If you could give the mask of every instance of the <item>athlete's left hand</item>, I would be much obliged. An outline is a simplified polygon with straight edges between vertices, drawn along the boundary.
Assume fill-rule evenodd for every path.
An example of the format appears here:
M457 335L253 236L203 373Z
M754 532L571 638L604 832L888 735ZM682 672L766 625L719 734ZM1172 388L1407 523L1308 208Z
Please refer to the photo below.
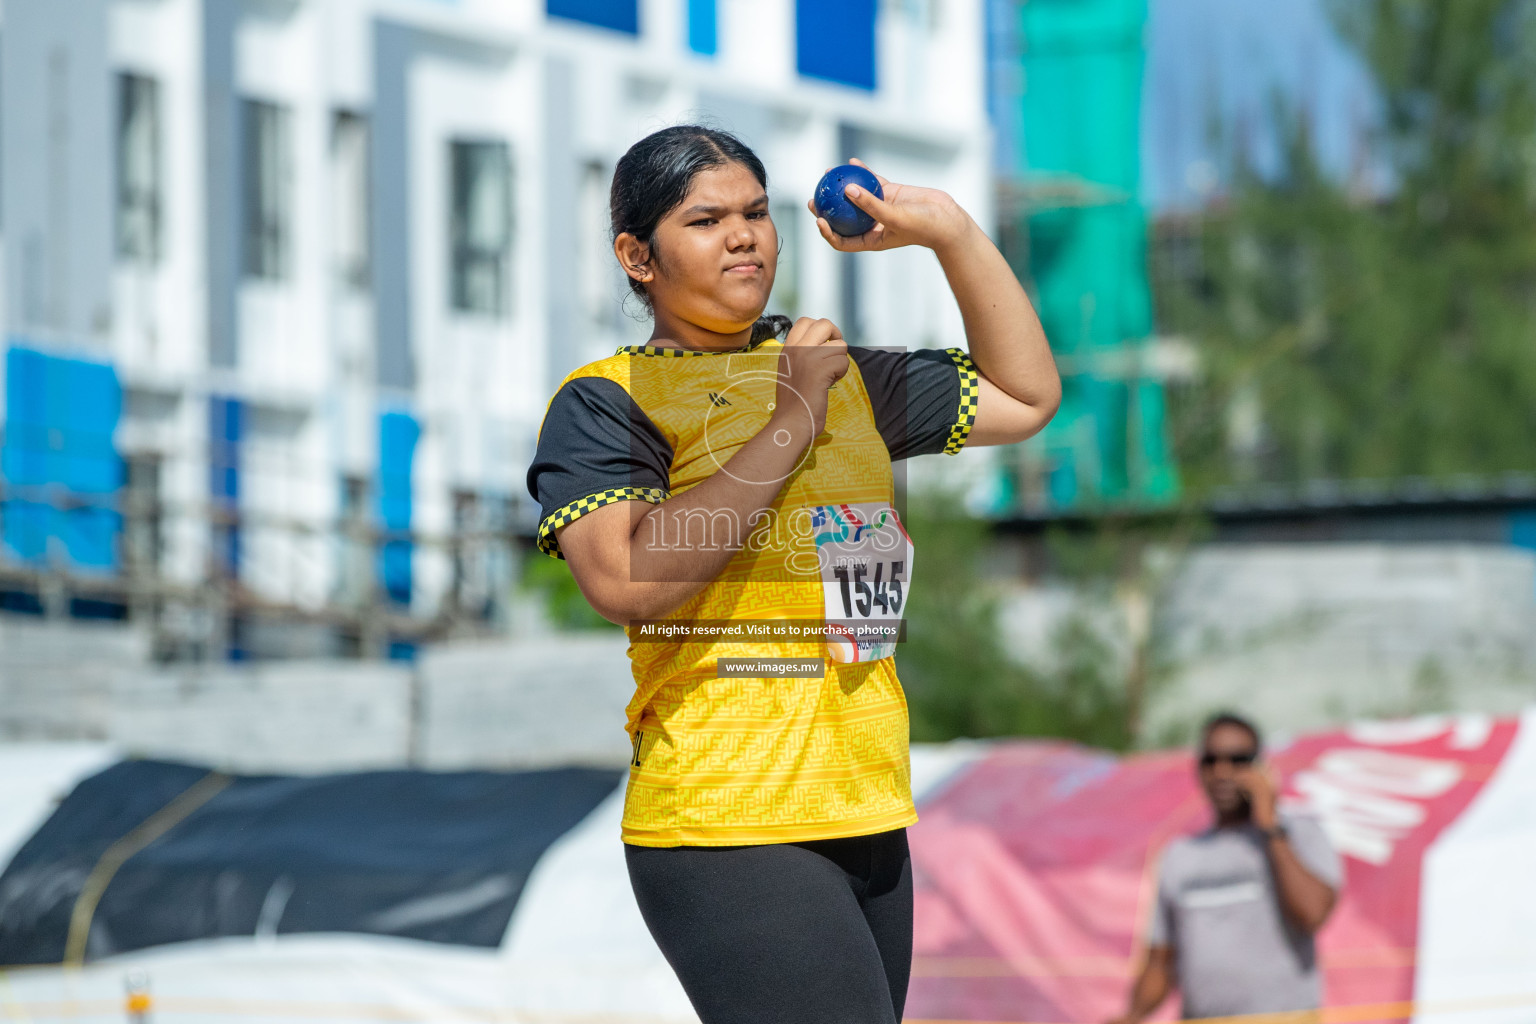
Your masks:
M883 200L855 185L848 186L844 193L852 203L875 219L876 225L862 235L845 237L834 233L824 217L817 216L818 228L823 238L836 249L843 252L880 251L914 244L935 248L962 237L971 223L969 216L950 195L940 190L896 183L876 174L884 195ZM867 166L856 157L848 162L861 167ZM806 206L815 215L815 205L812 199Z

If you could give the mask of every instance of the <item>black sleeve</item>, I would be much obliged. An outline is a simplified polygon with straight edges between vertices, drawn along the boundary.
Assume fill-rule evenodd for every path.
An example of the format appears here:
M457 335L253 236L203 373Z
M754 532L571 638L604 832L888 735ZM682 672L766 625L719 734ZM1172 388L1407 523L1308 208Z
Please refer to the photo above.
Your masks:
M605 378L581 377L567 382L552 399L541 427L535 456L527 476L528 490L541 507L537 546L548 555L563 559L553 532L588 512L613 502L628 500L663 501L668 494L672 453L671 444L621 385Z
M872 404L876 425L894 461L922 454L956 454L964 446L975 420L979 399L979 376L969 356L959 348L904 350L850 347L849 356L855 361Z

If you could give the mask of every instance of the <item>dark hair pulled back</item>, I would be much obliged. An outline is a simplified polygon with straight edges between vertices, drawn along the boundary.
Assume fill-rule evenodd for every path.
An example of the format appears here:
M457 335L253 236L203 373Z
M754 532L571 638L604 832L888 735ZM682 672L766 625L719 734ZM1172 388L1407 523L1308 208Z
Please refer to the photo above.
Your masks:
M616 164L610 191L611 241L627 232L650 247L655 259L653 235L661 220L685 199L699 172L734 162L746 166L766 190L767 173L759 157L733 134L699 125L680 125L658 130L632 145ZM762 315L753 325L751 340L752 344L786 333L792 324L788 317L778 315ZM630 277L628 284L649 310L651 302L642 283Z

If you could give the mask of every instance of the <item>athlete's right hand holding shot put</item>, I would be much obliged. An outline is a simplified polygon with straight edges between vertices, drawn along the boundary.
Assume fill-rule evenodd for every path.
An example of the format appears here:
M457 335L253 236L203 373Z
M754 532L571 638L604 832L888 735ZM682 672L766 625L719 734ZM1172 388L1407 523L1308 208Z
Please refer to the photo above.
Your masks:
M902 1016L912 958L912 880L905 829L917 820L910 791L907 712L892 657L918 557L894 507L893 461L1023 440L1044 427L1060 401L1060 382L1038 319L1004 259L968 214L944 192L879 179L884 198L850 188L845 197L875 221L861 236L841 237L818 217L822 238L844 253L922 245L934 250L961 311L968 349L899 350L847 346L831 320L766 316L780 242L769 212L766 172L756 154L727 132L680 125L637 142L617 164L609 200L614 252L634 294L654 315L652 338L571 373L549 403L528 483L541 508L539 548L567 561L585 597L602 616L627 627L636 690L626 712L633 751L621 831L632 885L646 923L705 1024L754 1021L892 1024Z

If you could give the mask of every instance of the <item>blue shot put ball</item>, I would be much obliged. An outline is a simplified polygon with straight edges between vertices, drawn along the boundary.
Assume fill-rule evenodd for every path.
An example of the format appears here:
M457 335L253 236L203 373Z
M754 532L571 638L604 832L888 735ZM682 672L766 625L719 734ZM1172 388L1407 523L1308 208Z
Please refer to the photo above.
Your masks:
M833 232L845 237L861 235L873 228L876 220L846 198L845 189L848 184L856 184L883 200L883 189L873 173L861 166L846 164L832 168L820 179L814 194L814 204L817 214L826 219Z

